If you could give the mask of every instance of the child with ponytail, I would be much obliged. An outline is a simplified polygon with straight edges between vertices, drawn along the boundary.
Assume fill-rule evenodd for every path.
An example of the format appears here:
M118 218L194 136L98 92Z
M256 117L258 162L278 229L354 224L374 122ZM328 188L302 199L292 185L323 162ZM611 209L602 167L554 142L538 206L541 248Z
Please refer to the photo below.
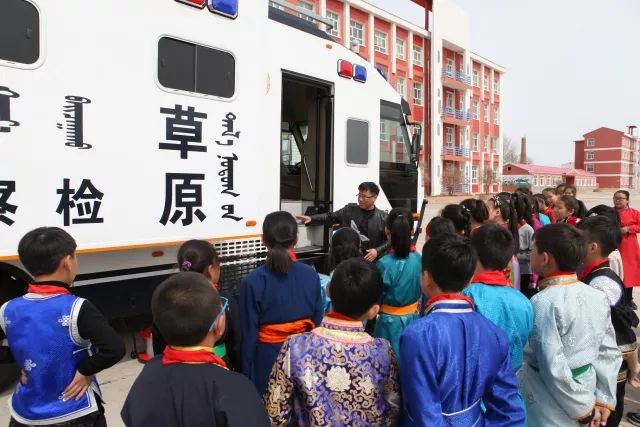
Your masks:
M264 219L262 240L268 250L266 264L254 270L242 280L239 301L240 322L242 334L241 359L241 370L256 386L261 395L265 392L270 372L282 345L288 336L309 331L319 325L323 317L322 299L318 274L311 267L297 261L293 249L297 242L298 225L292 215L287 212L280 211L268 214Z
M520 289L520 272L519 263L516 257L519 251L519 236L517 215L512 203L512 198L510 194L506 193L501 193L487 200L487 207L489 211L489 222L495 223L504 227L510 232L514 240L514 255L507 269L505 269L505 275L509 278L516 289Z
M386 221L385 232L391 244L391 251L376 263L383 277L383 296L379 315L376 321L374 332L375 337L388 339L395 353L399 356L399 343L400 337L405 328L414 320L418 318L418 301L422 295L420 282L421 272L421 255L415 251L415 247L411 243L414 221L409 211L402 208L393 208L389 214Z
M470 210L464 206L455 204L450 204L445 206L441 212L441 217L449 219L453 222L457 235L467 237L471 234L472 224Z
M482 200L469 198L464 200L459 204L462 206L468 211L471 217L471 229L470 234L472 234L475 230L483 225L488 221L489 217L489 212L486 205Z
M533 211L533 200L529 195L521 192L515 192L512 196L512 204L517 216L518 238L518 249L517 257L520 269L520 290L529 299L535 294L536 290L535 285L532 280L531 257L534 230Z

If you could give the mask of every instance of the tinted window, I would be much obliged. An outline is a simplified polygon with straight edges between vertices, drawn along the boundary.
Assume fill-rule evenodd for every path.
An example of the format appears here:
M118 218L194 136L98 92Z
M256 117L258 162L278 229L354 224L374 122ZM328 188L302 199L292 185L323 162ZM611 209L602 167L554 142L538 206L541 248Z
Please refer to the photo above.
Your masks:
M38 60L40 51L39 18L38 12L34 5L24 0L0 0L0 59L18 63L29 64L33 64Z
M232 97L235 91L235 60L231 54L218 50L171 38L165 37L159 40L158 51L158 80L165 87L221 97L228 98Z
M347 145L346 162L350 164L355 164L364 165L368 164L369 146L369 124L364 121L353 119L349 119L347 122Z

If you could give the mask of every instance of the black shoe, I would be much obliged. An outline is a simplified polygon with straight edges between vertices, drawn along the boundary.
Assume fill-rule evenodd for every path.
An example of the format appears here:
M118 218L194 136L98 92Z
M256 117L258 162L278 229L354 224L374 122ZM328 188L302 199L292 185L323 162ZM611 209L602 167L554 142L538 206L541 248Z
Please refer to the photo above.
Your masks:
M629 304L629 305L634 311L639 309L638 308L638 307L635 302L631 301Z
M640 427L640 413L636 412L629 412L626 414L627 420L628 420L630 424Z

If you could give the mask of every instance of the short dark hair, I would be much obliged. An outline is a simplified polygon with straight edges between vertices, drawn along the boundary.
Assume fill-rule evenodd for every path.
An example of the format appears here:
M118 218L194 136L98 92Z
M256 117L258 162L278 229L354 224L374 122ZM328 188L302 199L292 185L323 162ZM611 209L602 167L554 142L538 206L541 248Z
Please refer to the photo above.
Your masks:
M504 270L513 256L514 250L513 238L510 232L502 226L495 224L488 224L480 227L475 231L471 237L471 242L477 254L480 263L486 270Z
M613 221L617 228L621 228L620 219L615 208L602 204L593 207L587 212L586 217L596 216L600 216L600 215L608 217L609 219Z
M586 252L585 240L582 232L577 228L567 224L556 223L547 225L541 228L534 233L533 239L536 247L539 254L546 252L553 257L557 264L560 271L575 271L578 266L584 259Z
M614 195L618 193L624 194L627 200L630 200L630 193L628 191L624 190L619 190L615 192Z
M375 195L379 195L380 189L378 185L376 183L372 182L362 182L358 187L359 192L360 191L368 191Z
M452 221L457 232L465 236L469 236L471 229L471 214L467 208L461 205L455 204L449 204L442 209L441 216L449 219Z
M431 219L427 225L426 230L426 235L430 238L435 238L439 236L447 234L454 235L456 234L455 226L451 220L440 216L436 216Z
M576 198L572 196L566 195L562 195L559 200L562 201L566 208L570 210L573 210L573 216L578 217L579 217L581 209L580 204Z
M489 218L489 212L487 207L484 201L477 199L470 198L463 200L460 204L468 210L470 214L474 221L481 224L485 223Z
M333 235L331 240L331 244L329 252L330 263L332 269L344 261L350 258L361 258L363 254L361 246L361 239L359 233L351 228L347 227L344 227L337 230Z
M18 252L20 261L31 275L35 277L54 273L58 268L62 259L68 256L74 256L77 246L75 241L72 236L62 229L57 227L39 227L29 232L23 236L18 245Z
M191 272L180 272L163 281L154 291L151 304L153 321L168 344L178 346L192 346L200 344L207 334L214 320L221 310L221 301L217 291L201 273Z
M457 236L445 235L432 239L428 240L423 247L422 260L422 270L429 273L439 288L445 292L460 292L469 282L475 270L477 259L476 253L469 240L469 239Z
M592 216L580 221L576 226L583 231L584 238L587 245L593 242L598 243L601 249L601 257L608 257L610 253L617 249L622 240L622 234L619 226L610 218L604 215Z
M361 258L350 258L337 266L331 278L330 289L330 294L332 306L335 311L346 316L356 319L363 315L373 306L378 303L382 297L383 291L383 285L381 273L375 265Z
M566 184L564 190L565 192L569 189L573 190L574 195L577 195L577 188L576 186L571 184Z

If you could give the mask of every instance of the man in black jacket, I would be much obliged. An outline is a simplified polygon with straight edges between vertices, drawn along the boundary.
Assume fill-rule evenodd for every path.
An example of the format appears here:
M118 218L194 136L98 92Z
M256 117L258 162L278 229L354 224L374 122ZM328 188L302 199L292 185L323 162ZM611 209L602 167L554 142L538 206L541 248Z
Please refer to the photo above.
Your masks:
M357 229L363 239L362 245L365 250L365 259L369 261L374 261L385 254L389 247L389 243L385 231L385 223L387 215L385 212L375 207L375 202L380 190L377 184L370 182L363 182L358 186L357 204L353 203L348 204L338 211L308 216L296 216L299 220L303 221L305 225L328 224L329 225L338 224L342 227L347 227Z

